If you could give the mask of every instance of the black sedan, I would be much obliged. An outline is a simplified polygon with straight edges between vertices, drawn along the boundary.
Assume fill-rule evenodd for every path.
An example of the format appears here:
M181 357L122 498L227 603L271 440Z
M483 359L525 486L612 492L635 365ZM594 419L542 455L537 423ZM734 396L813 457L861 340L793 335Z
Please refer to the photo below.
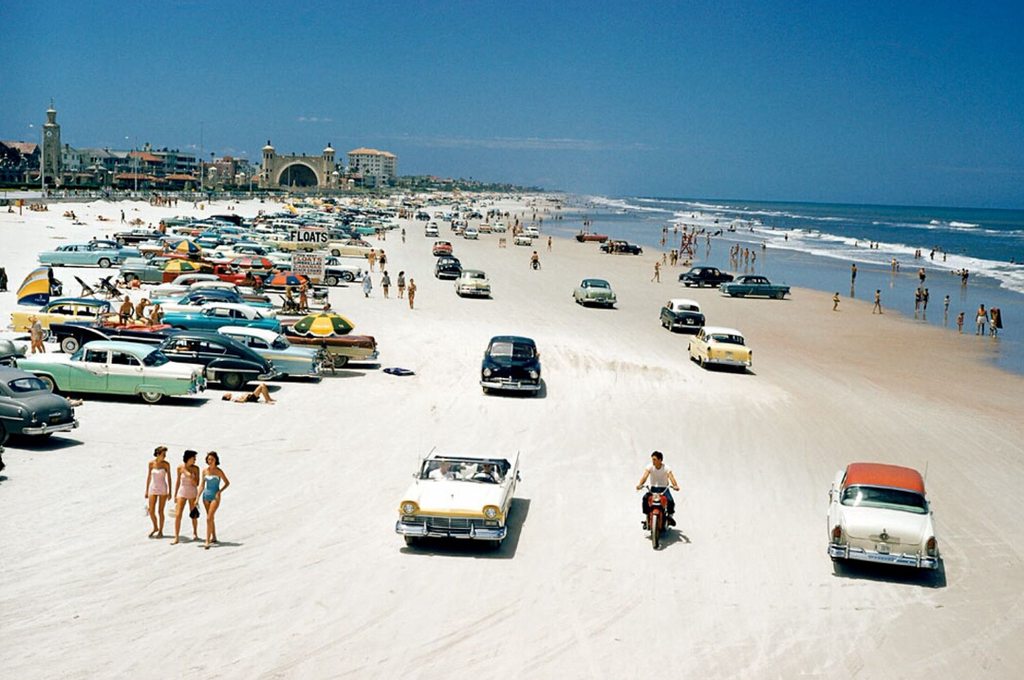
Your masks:
M436 261L434 274L437 279L458 279L462 271L461 262L455 256L439 256Z
M641 255L643 251L641 247L635 244L620 240L608 240L600 246L601 251L610 254L622 254Z
M692 267L689 271L680 274L678 280L687 287L695 286L700 287L708 286L711 287L716 287L724 283L733 281L733 276L714 267L702 266Z
M194 331L174 331L159 347L169 360L180 363L199 364L205 366L207 380L220 383L226 389L237 390L254 380L270 380L278 375L271 362L236 340L216 332Z
M538 350L533 339L519 336L495 336L490 340L482 362L480 384L485 394L491 391L513 391L537 393L541 387L541 367Z
M14 368L0 365L0 447L4 444L9 434L19 434L28 436L45 437L57 432L69 431L79 426L74 411L67 399L52 393L40 379L33 374Z

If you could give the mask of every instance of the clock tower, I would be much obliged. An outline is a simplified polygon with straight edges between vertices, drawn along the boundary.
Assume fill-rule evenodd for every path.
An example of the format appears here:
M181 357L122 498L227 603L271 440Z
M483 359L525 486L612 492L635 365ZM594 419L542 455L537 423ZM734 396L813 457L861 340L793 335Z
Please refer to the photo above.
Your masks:
M57 113L51 100L51 105L46 113L47 119L43 126L43 137L41 153L41 172L43 185L60 186L62 179L60 126L56 121Z

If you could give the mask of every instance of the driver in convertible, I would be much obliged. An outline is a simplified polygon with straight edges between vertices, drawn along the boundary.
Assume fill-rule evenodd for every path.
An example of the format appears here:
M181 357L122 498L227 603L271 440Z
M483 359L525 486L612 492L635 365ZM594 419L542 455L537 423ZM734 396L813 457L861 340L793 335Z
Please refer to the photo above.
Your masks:
M472 478L475 481L479 481L487 483L501 484L500 476L493 464L485 463L475 473Z

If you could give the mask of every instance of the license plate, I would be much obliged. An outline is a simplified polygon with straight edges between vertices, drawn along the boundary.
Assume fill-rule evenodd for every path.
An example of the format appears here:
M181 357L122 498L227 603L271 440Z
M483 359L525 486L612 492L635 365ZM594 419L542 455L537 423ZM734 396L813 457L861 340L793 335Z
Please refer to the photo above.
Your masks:
M886 555L890 554L890 546L884 543L876 544L876 551L881 554Z
M686 319L685 321L687 325L692 325L694 324L694 320L692 319Z

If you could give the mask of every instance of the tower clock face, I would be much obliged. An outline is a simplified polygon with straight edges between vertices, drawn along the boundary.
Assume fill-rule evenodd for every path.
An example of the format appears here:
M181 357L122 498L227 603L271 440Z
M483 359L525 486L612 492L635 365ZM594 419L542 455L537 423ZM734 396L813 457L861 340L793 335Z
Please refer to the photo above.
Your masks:
M46 134L46 137L52 137L52 131L47 130L45 134Z

